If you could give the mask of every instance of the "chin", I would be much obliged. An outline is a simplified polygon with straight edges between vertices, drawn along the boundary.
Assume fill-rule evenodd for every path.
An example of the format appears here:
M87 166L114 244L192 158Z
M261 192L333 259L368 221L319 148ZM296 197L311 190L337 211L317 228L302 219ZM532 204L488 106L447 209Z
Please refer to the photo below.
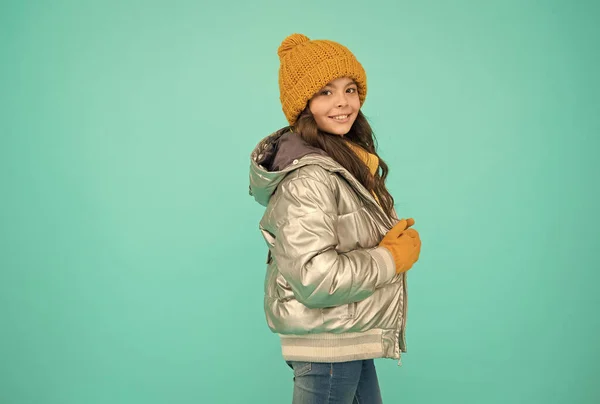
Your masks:
M347 126L349 127L341 128L332 128L329 132L335 135L343 136L349 132L352 126L352 125Z
M349 131L349 129L347 130L342 131L340 130L332 132L331 133L335 135L342 136L346 135Z
M332 135L343 136L349 132L352 126L352 124L351 124L347 126L339 126L327 127L323 129L321 129L325 132L332 134Z

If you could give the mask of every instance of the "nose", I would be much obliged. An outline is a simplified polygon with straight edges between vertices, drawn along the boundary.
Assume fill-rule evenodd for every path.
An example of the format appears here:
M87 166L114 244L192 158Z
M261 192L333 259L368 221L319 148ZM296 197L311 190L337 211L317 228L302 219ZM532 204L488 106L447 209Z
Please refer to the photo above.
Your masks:
M341 94L336 101L337 108L338 107L342 107L347 105L348 103L346 96L346 92L342 92Z

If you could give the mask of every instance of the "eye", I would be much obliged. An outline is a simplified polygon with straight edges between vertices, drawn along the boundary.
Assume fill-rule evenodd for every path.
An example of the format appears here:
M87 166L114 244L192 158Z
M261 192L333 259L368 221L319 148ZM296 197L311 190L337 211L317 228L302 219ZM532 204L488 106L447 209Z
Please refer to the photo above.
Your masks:
M350 88L347 90L353 92L351 93L357 92L357 88L351 87L353 88Z
M325 90L319 93L322 95L328 95L326 94L332 92L329 90Z

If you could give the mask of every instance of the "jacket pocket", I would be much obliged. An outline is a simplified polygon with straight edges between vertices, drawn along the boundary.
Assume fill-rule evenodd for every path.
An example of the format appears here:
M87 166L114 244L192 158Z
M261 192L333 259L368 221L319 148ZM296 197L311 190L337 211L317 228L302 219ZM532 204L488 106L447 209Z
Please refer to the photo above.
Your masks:
M345 304L345 305L323 308L321 308L323 319L324 325L331 321L344 320L354 318L356 311L356 303Z

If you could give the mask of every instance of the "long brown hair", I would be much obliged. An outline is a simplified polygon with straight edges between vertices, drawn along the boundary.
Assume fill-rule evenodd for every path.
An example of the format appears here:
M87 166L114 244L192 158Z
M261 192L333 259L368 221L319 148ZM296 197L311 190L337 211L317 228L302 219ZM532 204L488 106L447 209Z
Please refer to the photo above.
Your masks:
M371 127L363 113L359 110L356 119L348 133L343 136L328 133L320 130L310 110L307 106L299 116L295 125L291 128L296 132L310 145L321 149L346 169L369 191L375 193L383 209L389 217L393 217L394 200L384 184L389 171L388 166L376 152L375 136ZM367 166L346 143L344 139L348 140L361 147L379 158L379 166L374 176L370 172Z

